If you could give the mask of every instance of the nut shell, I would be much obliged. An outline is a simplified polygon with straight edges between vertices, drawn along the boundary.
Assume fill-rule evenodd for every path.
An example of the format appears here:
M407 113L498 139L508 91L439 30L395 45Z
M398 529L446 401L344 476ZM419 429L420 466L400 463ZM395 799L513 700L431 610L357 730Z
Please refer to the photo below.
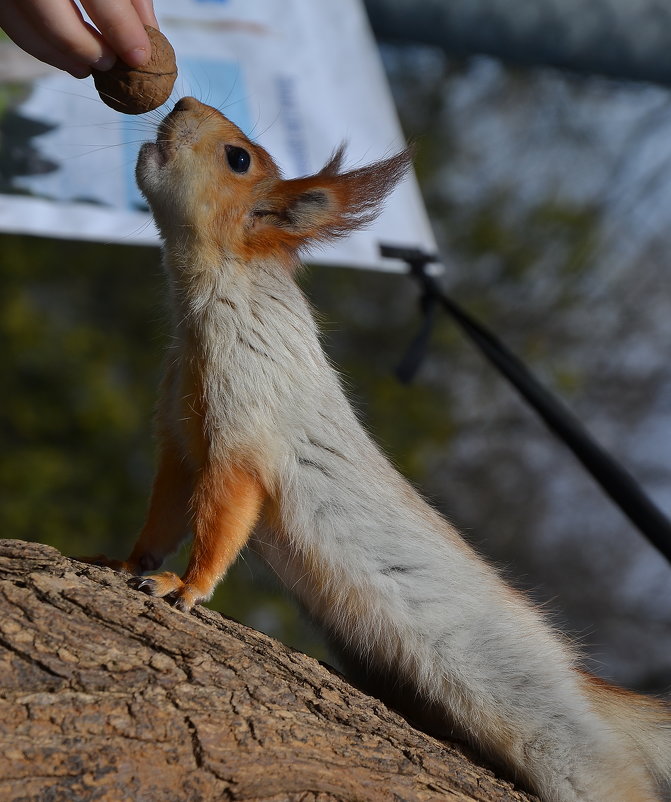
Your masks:
M94 84L101 98L106 105L119 112L132 115L145 113L155 109L167 100L170 95L177 76L177 70L174 51L170 43L162 33L150 26L144 26L151 43L151 55L148 63L139 68L131 68L119 59L109 71L93 71Z

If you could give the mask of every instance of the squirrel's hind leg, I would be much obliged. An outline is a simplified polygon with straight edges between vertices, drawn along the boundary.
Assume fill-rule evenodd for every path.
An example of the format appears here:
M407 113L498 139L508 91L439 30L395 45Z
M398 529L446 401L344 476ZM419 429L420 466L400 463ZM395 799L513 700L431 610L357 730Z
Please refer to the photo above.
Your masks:
M159 568L166 556L175 551L190 529L190 506L195 484L195 472L182 452L169 440L164 440L160 449L157 471L154 481L146 520L130 555L124 560L111 559L101 555L81 559L85 562L108 567L133 574L138 574Z

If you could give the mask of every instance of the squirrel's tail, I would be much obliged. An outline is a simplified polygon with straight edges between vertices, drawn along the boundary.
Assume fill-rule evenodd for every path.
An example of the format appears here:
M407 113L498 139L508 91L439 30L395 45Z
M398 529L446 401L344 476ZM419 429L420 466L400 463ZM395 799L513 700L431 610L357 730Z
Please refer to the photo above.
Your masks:
M671 799L671 706L664 701L621 689L588 674L583 674L587 695L595 711L623 740L631 745L633 751L638 755L658 784L665 800Z

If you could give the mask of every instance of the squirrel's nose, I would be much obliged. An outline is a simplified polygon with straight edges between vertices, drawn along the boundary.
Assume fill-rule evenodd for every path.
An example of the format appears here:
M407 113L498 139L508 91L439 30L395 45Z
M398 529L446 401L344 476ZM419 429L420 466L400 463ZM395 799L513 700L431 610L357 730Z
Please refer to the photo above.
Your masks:
M182 97L174 106L174 111L185 111L194 110L201 105L199 101L195 98L190 96Z

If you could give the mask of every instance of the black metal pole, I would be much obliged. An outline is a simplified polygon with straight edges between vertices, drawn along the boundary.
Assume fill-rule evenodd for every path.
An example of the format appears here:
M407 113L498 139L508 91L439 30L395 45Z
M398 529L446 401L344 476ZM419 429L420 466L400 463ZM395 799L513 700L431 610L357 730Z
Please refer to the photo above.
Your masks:
M652 501L629 472L624 469L608 452L595 441L575 415L555 396L540 383L521 360L515 355L491 332L442 291L435 278L426 272L427 265L438 260L437 256L424 254L418 250L381 246L381 255L404 260L409 264L412 274L422 286L424 293L435 298L483 354L507 379L533 408L553 433L568 447L606 493L628 518L671 564L671 523L666 516Z

